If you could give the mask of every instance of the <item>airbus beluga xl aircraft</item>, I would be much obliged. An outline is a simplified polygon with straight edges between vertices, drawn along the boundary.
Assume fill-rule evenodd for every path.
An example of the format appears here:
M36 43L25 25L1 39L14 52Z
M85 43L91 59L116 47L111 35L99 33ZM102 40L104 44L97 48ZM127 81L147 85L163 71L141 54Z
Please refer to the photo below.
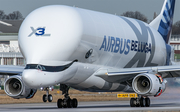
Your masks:
M6 73L12 76L7 79L5 83L5 92L10 96L14 98L31 98L36 93L36 89L41 87L45 88L56 84L60 84L60 89L64 95L64 99L58 99L57 104L58 108L66 107L71 108L71 107L76 108L78 105L77 99L71 99L68 93L70 87L80 90L95 92L112 92L116 91L133 92L138 93L138 98L131 98L130 103L131 107L139 106L144 107L150 107L150 100L147 96L158 96L165 91L165 83L164 78L176 77L180 77L180 66L172 66L170 58L172 47L168 45L169 39L171 33L175 2L175 0L165 0L162 10L158 17L149 24L143 22L138 20L104 13L79 8L60 5L52 5L39 8L30 13L23 22L19 31L19 46L23 55L26 60L27 64L25 68L19 68L9 69L6 71L1 70L2 73ZM43 96L44 101L52 101L52 95L46 95Z

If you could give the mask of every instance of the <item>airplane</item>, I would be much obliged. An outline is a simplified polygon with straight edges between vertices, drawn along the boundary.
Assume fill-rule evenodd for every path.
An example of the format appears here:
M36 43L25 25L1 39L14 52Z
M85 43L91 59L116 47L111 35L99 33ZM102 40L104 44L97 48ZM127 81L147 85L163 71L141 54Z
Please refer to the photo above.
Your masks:
M8 69L0 68L0 73L4 73L11 75L5 82L5 91L10 97L17 98L32 98L38 88L46 88L47 94L43 96L43 100L51 102L52 96L48 94L48 88L53 85L60 84L60 89L65 99L58 99L57 104L57 108L75 108L78 106L78 102L76 98L71 99L68 92L70 87L81 91L100 92L115 92L119 91L130 92L134 92L138 94L138 98L130 98L130 107L150 107L150 100L149 96L159 97L165 90L166 87L164 78L180 77L180 65L171 65L172 63L171 55L173 52L173 48L168 44L172 28L175 3L175 0L165 0L160 14L149 24L143 22L135 19L94 11L73 7L61 5L52 5L39 8L30 13L23 22L19 30L18 41L21 52L27 63L25 68L21 67L17 69L13 67Z

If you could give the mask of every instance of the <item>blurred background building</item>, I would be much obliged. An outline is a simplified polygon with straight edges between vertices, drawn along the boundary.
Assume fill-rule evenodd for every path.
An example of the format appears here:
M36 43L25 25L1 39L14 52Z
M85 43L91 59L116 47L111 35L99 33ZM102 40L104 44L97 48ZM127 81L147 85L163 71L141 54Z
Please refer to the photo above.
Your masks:
M175 54L180 54L180 35L173 35L171 36L170 45L174 47L175 50Z
M18 33L20 26L22 22L22 20L8 20L4 21L0 21L0 65L17 65L21 66L25 65L25 61L21 53L20 52L18 45Z

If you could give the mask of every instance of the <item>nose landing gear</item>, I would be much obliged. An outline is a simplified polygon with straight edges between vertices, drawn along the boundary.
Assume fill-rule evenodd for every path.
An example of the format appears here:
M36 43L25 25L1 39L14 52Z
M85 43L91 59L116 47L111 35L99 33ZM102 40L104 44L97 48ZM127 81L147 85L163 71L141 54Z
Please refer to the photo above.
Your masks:
M57 103L57 107L60 108L77 108L78 104L78 102L76 98L71 99L69 96L68 92L70 87L68 87L68 86L64 84L60 84L60 89L62 92L63 95L64 93L64 99L58 99Z
M45 93L42 98L43 100L43 102L48 102L46 101L51 102L52 102L53 98L51 94L49 94L49 90L51 90L50 87L48 87L44 89L42 88L40 89L46 91L46 95Z

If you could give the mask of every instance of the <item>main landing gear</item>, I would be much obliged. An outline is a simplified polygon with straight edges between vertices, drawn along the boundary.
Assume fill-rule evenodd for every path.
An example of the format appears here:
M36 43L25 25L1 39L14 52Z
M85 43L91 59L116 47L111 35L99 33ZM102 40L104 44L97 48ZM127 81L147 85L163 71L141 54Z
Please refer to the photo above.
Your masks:
M68 86L64 84L60 84L60 90L62 91L62 95L63 93L65 98L63 99L58 99L57 104L58 108L77 108L78 104L78 102L76 98L71 99L69 96L68 91L69 91L69 87Z
M149 107L150 105L150 99L147 97L145 97L138 95L138 98L131 98L130 101L130 106L133 107Z
M44 89L41 89L46 91L46 95L45 93L42 98L43 100L43 102L48 102L46 101L51 102L52 102L53 98L51 94L49 94L49 89L51 88L48 87Z

